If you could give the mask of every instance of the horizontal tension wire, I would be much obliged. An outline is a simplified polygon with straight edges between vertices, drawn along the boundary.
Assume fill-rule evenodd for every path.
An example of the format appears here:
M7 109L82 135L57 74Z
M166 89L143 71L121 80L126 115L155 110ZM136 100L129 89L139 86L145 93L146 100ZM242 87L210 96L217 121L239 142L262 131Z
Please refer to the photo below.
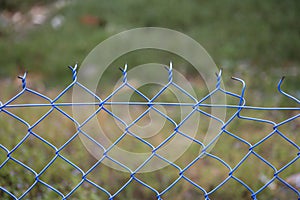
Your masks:
M193 103L178 103L156 102L87 102L85 103L64 103L34 104L14 104L4 105L0 106L0 109L9 108L30 107L48 107L57 106L61 107L62 106L89 106L110 105L120 105L141 106L178 106L193 107L197 104ZM236 108L261 110L300 110L300 107L266 107L248 106L244 105L244 106L235 105L209 104L198 104L199 107L204 107L225 108Z

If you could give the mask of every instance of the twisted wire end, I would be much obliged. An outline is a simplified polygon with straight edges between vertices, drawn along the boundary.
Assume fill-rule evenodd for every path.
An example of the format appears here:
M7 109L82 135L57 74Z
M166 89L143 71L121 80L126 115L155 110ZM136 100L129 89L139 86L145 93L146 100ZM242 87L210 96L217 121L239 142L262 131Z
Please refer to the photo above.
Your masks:
M222 74L223 69L221 67L218 73L216 73L217 78L217 82L216 87L218 89L220 89Z
M124 67L124 68L119 67L119 68L121 71L123 75L123 82L126 83L127 81L127 71L128 67L127 62Z
M168 71L168 81L171 82L172 82L173 78L173 66L171 60L169 66L170 67L166 67Z
M170 61L169 68L171 71L173 67L172 65L172 61Z
M77 78L77 72L78 64L76 63L74 67L70 66L68 66L69 68L72 72L72 78L74 82Z
M128 64L126 62L124 69L125 72L127 72Z
M27 71L25 71L23 75L24 76L18 76L19 80L20 78L22 82L22 88L25 89L26 87L26 81Z

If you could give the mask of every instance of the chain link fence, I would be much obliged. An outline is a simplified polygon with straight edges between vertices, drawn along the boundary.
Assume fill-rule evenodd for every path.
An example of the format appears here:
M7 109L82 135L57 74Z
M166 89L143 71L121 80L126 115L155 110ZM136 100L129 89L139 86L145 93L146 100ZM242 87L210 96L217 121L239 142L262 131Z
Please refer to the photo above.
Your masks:
M266 190L275 192L274 199L279 199L278 190L283 194L282 199L289 198L285 192L293 198L300 199L300 179L299 160L300 156L299 135L299 107L258 107L246 105L244 96L246 85L244 81L238 78L232 78L242 84L240 95L221 88L221 71L217 76L217 82L215 90L211 92L200 100L188 93L172 80L172 68L167 69L169 74L168 82L153 98L149 98L128 81L126 68L121 70L123 74L123 83L104 100L77 81L77 67L70 67L73 74L73 82L64 89L58 96L53 99L28 87L26 83L26 75L19 77L22 81L22 91L6 102L0 102L1 135L0 148L0 193L1 199L46 199L42 194L51 192L53 196L48 199L82 199L78 193L88 191L90 199L131 199L189 199L194 198L205 199L232 198L223 194L222 187L232 191L228 194L237 193L243 191L239 197L258 199ZM150 112L154 112L172 125L172 130L160 143L155 145L130 129ZM83 129L88 122L103 112L123 127L122 133L115 137L111 146L106 146ZM113 148L123 142L127 136L150 149L151 153L137 168L133 169L124 162L110 155ZM221 124L219 132L206 144L199 139L181 131L181 127L195 113L204 116ZM176 136L180 136L190 142L200 150L195 151L191 160L180 163L170 161L158 152L162 148ZM241 136L240 131L233 132L229 127L236 121L253 123L271 127L269 132L259 137L255 142L249 142L252 132L247 137ZM70 145L82 137L101 154L89 165L86 160L75 160L63 152L69 151L69 155L81 154L82 150L67 150ZM110 109L112 105L143 106L148 108L129 124L118 116ZM176 88L196 103L176 103L155 101L159 96L171 86ZM140 173L143 167L149 164L153 158L168 165L168 172L146 179ZM62 102L63 96L75 86L79 87L89 95L95 98L96 102ZM64 111L64 107L75 107L95 106L97 110L84 121L79 123L70 113ZM189 106L192 111L181 121L175 120L160 110L157 106L172 107ZM50 124L42 129L50 132L45 134L35 131L54 111L64 118L59 120L59 128L55 129L57 138L51 138L51 129L57 124ZM125 88L130 89L144 101L141 102L115 102L111 100L116 93ZM15 111L22 108L42 108L46 109L45 113L37 120L31 123L21 115L16 114ZM277 122L264 118L265 115L248 116L243 114L244 111L267 112L288 112L292 115ZM237 100L237 104L218 105L203 102L217 93L222 93ZM208 110L213 107L231 110L232 114L224 121L213 115ZM8 144L8 138L12 137L12 132L4 127L9 120L13 120L13 127L20 123L25 131L14 133L12 140L15 144ZM25 94L29 94L37 98L43 99L44 103L34 103L19 104L15 102ZM104 160L122 169L122 179L118 178L113 169L108 169L102 172L97 169L103 166ZM278 90L286 99L299 105L300 100L282 90L281 86L283 78L278 84ZM66 119L76 127L74 133L65 135L63 126ZM212 146L223 144L223 153L214 153ZM40 156L38 148L42 145L41 149L48 147L49 155ZM242 174L238 172L250 160L254 161L248 164ZM73 175L77 179L70 184L64 179L72 179ZM229 159L231 155L239 155L238 159L233 157L234 162ZM225 137L235 142L226 144ZM107 182L111 182L114 190L110 189ZM208 186L204 182L212 182L213 179L214 183ZM259 181L257 185L253 186L252 181ZM294 130L282 127L294 126ZM169 192L174 194L172 198L168 196ZM53 175L46 176L50 170ZM132 191L130 196L126 196L128 192ZM287 148L283 152L280 147ZM51 177L58 173L58 177ZM277 157L272 154L281 154ZM270 140L272 144L266 145ZM210 172L204 170L216 170ZM181 157L187 156L192 157L185 154ZM264 173L262 169L269 172ZM51 141L61 141L56 143ZM42 166L37 169L37 165ZM280 149L276 151L275 147Z

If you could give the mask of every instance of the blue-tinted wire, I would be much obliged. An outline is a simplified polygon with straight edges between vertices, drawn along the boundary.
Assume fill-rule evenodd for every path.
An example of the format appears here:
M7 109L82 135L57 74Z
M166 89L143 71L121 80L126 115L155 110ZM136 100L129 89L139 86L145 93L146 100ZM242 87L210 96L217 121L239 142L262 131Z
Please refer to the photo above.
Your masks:
M0 163L0 170L5 167L10 160L33 174L35 180L25 192L18 197L0 185L0 190L16 200L24 199L33 188L39 183L45 186L60 196L63 200L71 198L73 193L85 182L102 191L108 196L108 199L113 199L118 196L133 180L154 192L157 199L162 199L162 196L172 189L179 181L184 180L188 182L202 192L205 199L208 200L211 194L215 193L221 188L230 180L234 180L247 189L251 194L251 199L257 199L257 194L261 193L271 184L276 180L279 181L297 194L300 200L300 192L293 186L280 177L281 173L296 162L300 157L300 148L296 141L292 140L279 130L280 127L293 121L298 118L300 114L295 115L278 123L269 120L240 115L242 110L264 110L299 111L300 107L263 107L247 106L244 98L246 87L245 83L242 79L231 77L242 84L241 94L237 94L227 91L221 87L222 77L222 69L217 75L217 79L216 88L211 92L199 100L174 82L173 78L172 63L166 68L168 72L168 83L150 99L144 94L129 83L127 77L127 72L128 68L127 64L121 69L123 77L121 85L117 88L103 100L83 85L77 81L77 64L73 67L69 67L72 72L72 82L61 92L53 99L27 87L26 79L27 73L20 77L22 84L22 90L4 104L0 101L0 112L11 117L26 126L29 129L22 139L10 150L4 144L0 144L0 150L5 151L7 155L6 159ZM57 111L70 120L76 126L77 130L62 146L58 147L48 141L33 131L34 128L50 115L53 111ZM174 125L174 130L168 137L155 147L149 142L132 132L130 128L151 111L153 111ZM208 191L187 177L186 173L196 162L201 161L204 156L217 162L226 167L229 171L228 176L214 188ZM127 135L129 135L153 149L151 155L139 166L134 170L117 160L109 156L110 150L118 144ZM52 149L55 153L54 157L46 164L42 170L38 173L24 163L13 157L13 152L22 147L23 143L28 140L29 136L34 136ZM98 146L103 152L102 157L91 167L86 172L67 158L59 153L70 144L73 140L79 136L84 137ZM109 147L105 147L83 130L84 126L102 111L105 112L124 126L124 131ZM202 149L198 156L191 162L182 169L177 165L159 154L159 150L176 135L180 135L193 142L199 145ZM178 170L178 176L173 182L160 192L155 189L150 185L135 176L135 175L155 157ZM255 148L276 134L297 149L298 153L295 157L280 169L276 169L268 160L255 151ZM56 188L42 180L40 178L57 159L61 159L80 173L82 178L79 183L68 192L68 194L64 194ZM105 160L103 159L108 159L129 173L128 181L112 194L100 185L95 183L86 177L91 173ZM274 171L274 176L263 185L262 187L255 191L244 182L235 176L235 173L251 155L263 162L266 166ZM220 131L207 145L183 132L180 130L181 126L196 112L216 121L222 125ZM249 151L233 168L220 157L208 152L208 151L223 133L245 144L249 147ZM253 145L246 140L227 130L228 125L235 120L243 120L269 124L273 126L273 131ZM126 123L106 107L109 105L133 105L148 106L148 109L145 111L129 124ZM32 125L20 117L7 110L22 107L49 107L48 111ZM70 103L60 103L56 102L67 92L72 89L75 85L78 86L98 101L96 102ZM59 107L68 106L96 106L100 106L86 119L81 123L65 112ZM180 92L188 97L194 103L178 102L180 103L158 102L154 101L171 86L177 88ZM158 105L163 106L188 106L193 110L178 123L166 114L157 108ZM145 100L145 102L114 102L110 100L115 94L126 87L130 89ZM239 99L238 105L203 104L203 102L209 99L218 92ZM201 107L222 108L236 109L235 113L229 117L228 121L223 121L217 117L202 110ZM25 93L30 93L45 100L50 103L42 104L14 104L13 102ZM299 104L299 99L283 91L281 87L283 81L283 77L279 82L277 87L280 93Z

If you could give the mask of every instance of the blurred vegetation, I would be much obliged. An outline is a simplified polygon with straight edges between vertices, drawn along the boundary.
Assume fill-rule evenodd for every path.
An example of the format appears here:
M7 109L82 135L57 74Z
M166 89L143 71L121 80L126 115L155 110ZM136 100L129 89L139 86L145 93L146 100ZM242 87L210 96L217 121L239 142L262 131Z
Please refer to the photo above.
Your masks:
M0 27L0 50L1 54L0 61L0 77L13 76L26 69L33 73L48 75L42 79L48 84L55 86L69 79L69 74L65 67L77 62L80 64L88 53L100 42L112 35L131 28L147 26L156 26L174 29L182 32L197 40L208 52L218 65L222 67L231 74L241 74L245 76L254 76L259 80L271 79L275 77L277 79L283 75L299 75L299 60L300 42L299 38L300 24L298 23L300 2L296 0L286 1L270 1L248 0L241 2L227 0L221 3L217 1L158 1L112 1L104 1L89 0L85 1L71 1L65 6L52 12L44 23L33 27L15 31L13 26L3 23ZM32 1L3 1L2 6L12 4L15 10L15 6L25 7L29 10ZM63 17L62 25L56 29L52 27L51 22L55 16ZM126 58L122 62L128 62L130 67L144 62L135 57L130 59ZM83 22L86 16L91 17L94 22ZM299 80L290 86L300 84ZM153 60L157 60L159 56L153 56ZM178 62L177 66L184 67Z
M20 161L39 173L45 168L47 164L56 156L55 149L41 141L38 137L42 137L57 148L62 147L76 132L73 122L54 109L44 120L32 129L35 135L27 133L28 127L24 124L3 112L0 112L0 142L10 151L27 135L26 140L10 156ZM229 169L212 157L207 156L202 158L185 171L184 175L208 191L218 186L228 175ZM38 179L50 185L59 190L62 194L67 195L81 181L83 174L73 166L58 157L52 165L43 172ZM277 134L274 135L253 149L254 151L267 160L279 170L293 159L300 151ZM10 159L0 170L0 184L17 196L22 195L35 181L35 175L31 172ZM256 192L261 187L274 176L274 170L255 156L252 155L232 174L244 182ZM249 151L249 146L233 137L227 134L223 133L210 153L222 159L234 168ZM227 130L254 145L273 131L273 126L267 124L244 120L234 119L227 128ZM85 177L101 186L113 194L129 180L130 174L125 172L121 172L101 164ZM77 135L69 144L60 150L59 153L86 173L97 161L87 150ZM155 172L136 174L135 176L147 184L161 192L178 178L178 170L172 166L168 166ZM211 199L251 199L251 193L239 183L232 179L210 196ZM175 199L175 200L200 198L204 195L199 189L182 179L170 191L163 195L163 199ZM258 194L258 199L296 199L297 195L278 180ZM115 199L152 199L157 194L133 180ZM34 108L6 108L6 110L23 119L32 125L48 111L48 107L36 107ZM70 197L70 199L109 199L106 194L89 183L85 181ZM243 110L240 115L262 118L278 122L295 115L295 112L279 111L259 111ZM113 140L122 135L122 130L117 127L112 117L104 112L100 112L97 116L103 130L111 134L107 136ZM37 184L23 199L41 199L46 200L61 199L61 197L41 183ZM278 128L287 137L299 145L300 139L298 132L300 121L300 117ZM186 166L196 158L201 150L201 146L194 142L175 163L182 168ZM119 143L117 147L135 152L143 152L145 145L138 140L134 140L130 137ZM197 129L198 133L195 139L203 141L210 119L200 114L201 119L199 124L195 123L190 129ZM175 127L167 123L157 135L146 139L154 145L159 145ZM26 92L13 103L47 103L41 98ZM280 178L285 180L292 175L299 172L300 159L279 174ZM165 112L174 119L176 119L176 108L172 107ZM0 147L0 163L4 162L8 154ZM9 196L0 190L0 199L11 200ZM132 115L136 117L146 108L139 109L135 108ZM70 96L64 95L58 102L70 102ZM72 108L60 106L61 109L68 114L72 114ZM95 145L93 151L100 153L104 151ZM149 115L138 124L147 124ZM236 111L231 109L228 112L227 119ZM48 91L51 96L56 96L57 91ZM96 134L88 132L92 136L97 140ZM168 95L163 95L163 98L168 98ZM207 113L210 109L204 109ZM187 140L183 136L181 140ZM83 126L82 130L86 131Z
M300 51L300 0L282 1L277 0L267 1L252 0L238 1L231 0L219 1L188 0L158 1L134 0L122 1L100 1L96 0L72 1L31 0L27 1L15 0L0 0L0 100L5 101L12 97L20 86L13 78L28 69L31 86L53 97L71 81L71 74L66 66L81 62L97 44L114 34L132 28L148 26L166 27L183 32L198 41L208 52L219 66L224 69L226 85L235 91L239 90L240 86L234 86L228 77L234 75L246 80L248 88L246 95L251 104L296 106L296 104L276 96L276 83L283 74L288 76L283 88L299 95ZM132 66L155 61L167 64L173 59L175 68L183 71L199 88L199 82L187 62L168 53L147 50L123 56L114 62L106 73L104 83L107 87L122 74L116 69L126 63ZM35 137L31 135L12 156L32 167L38 172L54 157L55 151ZM229 172L212 158L206 157L185 173L188 177L208 190L217 186ZM81 181L80 171L58 159L40 179L56 187L65 195ZM76 132L71 122L57 113L35 129L38 135L42 136L56 146L59 147ZM34 182L33 174L10 160L0 171L0 184L19 196ZM258 153L269 160L277 167L283 166L296 155L298 151L281 138L276 136L255 149ZM0 140L10 151L27 133L27 127L0 111ZM256 190L263 185L258 176L272 177L274 172L263 163L253 157L234 174ZM218 142L212 152L234 166L248 150L248 146L225 134ZM113 193L128 180L128 174L119 172L102 165L89 178ZM264 124L235 120L228 129L254 144L273 129ZM86 163L93 164L97 161L85 149L77 137L61 154L65 156L85 171L89 168ZM177 173L170 167L156 172L138 175L141 179L154 187L163 189L178 177ZM236 182L232 180L212 195L212 199L250 199L250 193ZM202 193L190 184L182 180L163 197L167 199L189 199L198 198ZM152 199L155 194L134 181L115 199ZM258 195L258 199L295 199L294 193L277 181L275 191L268 188ZM106 199L107 195L88 183L84 183L71 197L71 199ZM59 199L58 195L39 183L24 199ZM10 110L15 114L33 123L46 112L48 108ZM298 132L299 127L299 119L280 128L288 137L299 145L300 139ZM249 112L244 114L280 121L298 113L292 112L279 113L275 112L256 113ZM200 149L198 145L193 145L176 164L185 165L195 158ZM32 23L33 7L40 12L46 12L46 19L41 23ZM299 172L300 165L299 160L280 175L284 179L293 174ZM30 95L23 98L23 103L46 103ZM6 152L0 149L0 164L7 158ZM0 199L11 199L6 195L0 191ZM53 6L58 2L64 2L63 6ZM70 101L70 96L66 95L63 100ZM55 19L62 23L55 26ZM206 131L204 125L199 132ZM152 92L145 88L145 92ZM107 129L113 128L108 125Z
M29 9L34 5L39 5L46 4L52 2L51 0L25 0L27 1L19 0L0 0L0 10L18 11L25 11Z

